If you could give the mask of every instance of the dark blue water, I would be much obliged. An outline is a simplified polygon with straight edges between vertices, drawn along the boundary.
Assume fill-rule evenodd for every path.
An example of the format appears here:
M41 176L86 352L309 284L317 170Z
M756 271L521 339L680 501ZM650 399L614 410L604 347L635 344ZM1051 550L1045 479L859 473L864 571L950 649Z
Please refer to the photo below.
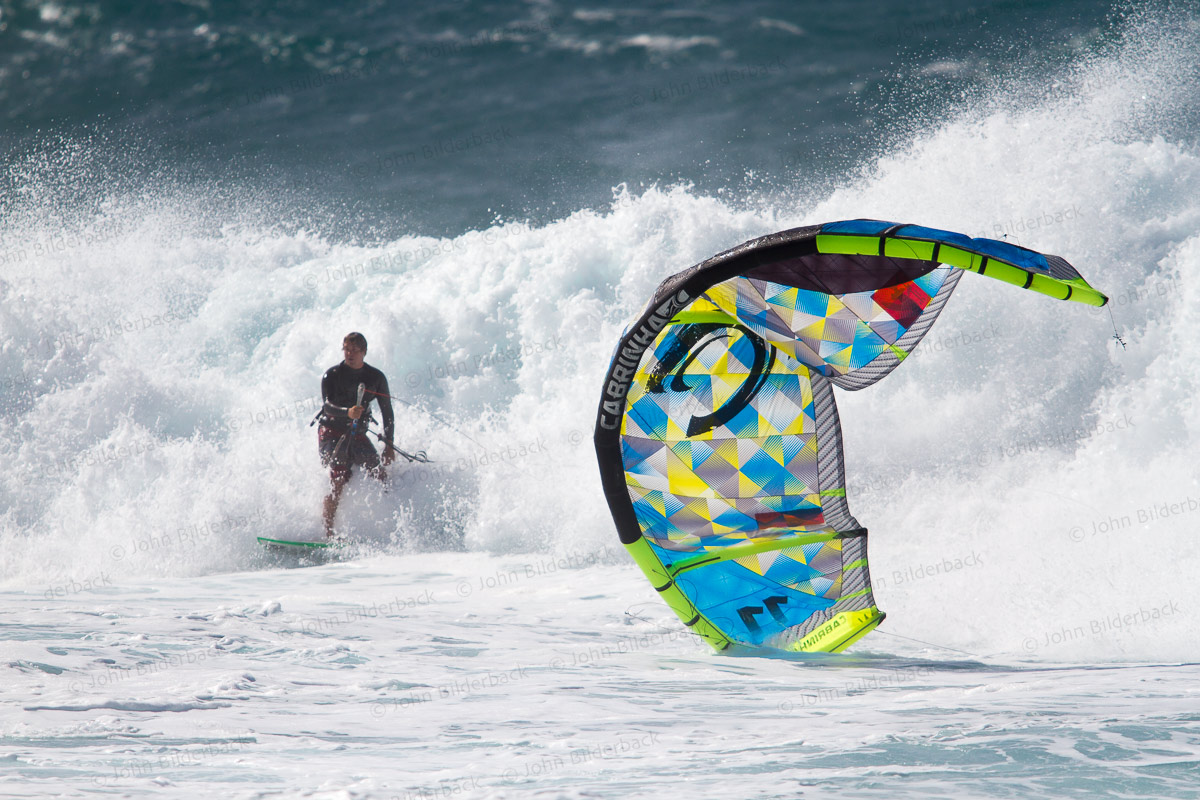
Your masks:
M1049 74L1118 36L1119 16L1107 2L1019 0L965 4L948 0L818 2L652 2L623 7L555 2L331 3L320 2L92 3L0 0L0 154L9 165L51 162L55 172L78 170L82 151L90 171L134 186L149 180L208 186L217 195L270 198L270 215L312 225L332 236L387 238L406 233L450 234L489 225L497 216L542 221L610 202L614 185L689 182L699 190L734 198L817 189L886 149L911 128L929 123L990 82L1017 71ZM17 192L30 173L19 168L6 187Z

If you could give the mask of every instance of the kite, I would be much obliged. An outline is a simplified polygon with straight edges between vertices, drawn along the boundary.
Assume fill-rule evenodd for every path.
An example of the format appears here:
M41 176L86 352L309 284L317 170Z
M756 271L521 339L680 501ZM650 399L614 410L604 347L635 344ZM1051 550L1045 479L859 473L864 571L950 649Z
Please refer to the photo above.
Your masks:
M1062 300L1102 307L1108 300L1063 259L1005 242L914 225L859 219L798 228L753 239L666 279L618 343L605 378L594 438L606 498L621 540L654 587L685 624L719 651L737 646L806 652L839 652L873 630L884 618L873 597L867 557L867 531L852 515L847 500L841 429L832 386L855 391L877 382L904 361L931 328L965 270Z

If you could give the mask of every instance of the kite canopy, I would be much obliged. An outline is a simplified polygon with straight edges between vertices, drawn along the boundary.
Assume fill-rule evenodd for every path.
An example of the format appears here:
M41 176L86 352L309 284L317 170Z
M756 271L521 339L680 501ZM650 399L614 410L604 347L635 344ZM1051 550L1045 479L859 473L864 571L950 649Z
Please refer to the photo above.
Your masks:
M872 594L864 529L850 513L846 496L840 425L832 385L855 390L876 382L903 361L932 326L965 269L1056 298L1100 306L1108 302L1063 259L1003 242L917 226L870 220L851 220L788 230L750 241L666 279L618 344L605 381L594 438L606 497L621 539L654 586L685 623L719 650L737 644L797 651L839 652L883 621Z

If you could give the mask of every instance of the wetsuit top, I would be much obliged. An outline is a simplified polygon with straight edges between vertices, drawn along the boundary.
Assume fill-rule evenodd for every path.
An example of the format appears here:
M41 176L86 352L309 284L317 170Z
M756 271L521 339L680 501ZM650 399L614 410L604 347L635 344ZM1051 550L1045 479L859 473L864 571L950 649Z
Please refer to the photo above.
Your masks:
M324 404L320 420L322 425L340 433L348 430L352 422L348 416L348 409L356 404L358 384L365 384L366 391L363 397L363 404L366 410L365 418L371 421L370 406L372 399L378 403L381 412L384 438L389 444L393 443L394 417L387 380L380 370L366 363L359 370L352 369L343 362L329 369L322 377L321 387Z

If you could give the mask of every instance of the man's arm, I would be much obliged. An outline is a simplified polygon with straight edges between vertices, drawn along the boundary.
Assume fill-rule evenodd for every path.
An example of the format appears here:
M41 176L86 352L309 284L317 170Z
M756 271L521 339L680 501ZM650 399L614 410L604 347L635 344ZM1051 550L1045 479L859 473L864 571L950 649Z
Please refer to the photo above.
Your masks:
M394 415L387 378L380 371L380 385L377 398L380 407L384 436L384 440L391 446L394 442Z
M332 419L340 418L344 419L348 419L348 408L339 406L331 402L330 397L333 390L333 385L332 370L328 370L322 377L321 386L321 390L323 401L323 405L322 412L325 417Z

